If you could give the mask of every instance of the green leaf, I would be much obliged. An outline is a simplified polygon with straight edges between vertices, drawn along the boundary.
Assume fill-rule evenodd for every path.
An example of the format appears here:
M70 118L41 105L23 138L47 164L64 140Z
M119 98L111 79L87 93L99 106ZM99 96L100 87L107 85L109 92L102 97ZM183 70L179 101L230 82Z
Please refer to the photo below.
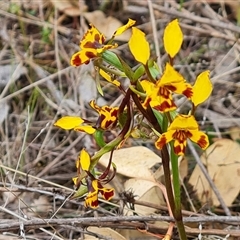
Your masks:
M122 58L118 56L119 59L123 67L123 70L124 72L131 82L135 81L134 80L134 72L131 68Z
M118 57L115 53L108 50L107 50L105 51L101 54L101 55L104 61L105 61L111 65L117 68L118 70L123 71L123 67Z
M142 77L145 72L145 69L143 65L140 65L135 71L133 77L134 83L136 81L141 77Z
M158 122L158 123L161 127L162 128L164 116L164 114L160 112L153 108L152 109L154 114Z
M103 131L101 130L96 130L94 134L93 135L95 139L95 140L99 147L104 147L106 144L104 140L104 138Z
M80 187L71 198L72 199L80 198L81 197L88 192L88 190L87 186L83 185L80 186Z

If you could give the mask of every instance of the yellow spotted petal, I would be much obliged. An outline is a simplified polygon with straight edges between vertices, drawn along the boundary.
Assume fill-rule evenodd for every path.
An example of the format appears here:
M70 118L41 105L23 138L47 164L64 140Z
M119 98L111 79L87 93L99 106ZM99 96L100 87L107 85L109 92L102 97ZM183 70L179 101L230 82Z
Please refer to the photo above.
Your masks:
M80 162L81 166L81 167L84 171L88 171L89 170L90 162L90 156L88 152L84 149L82 149L82 150L79 157Z
M99 191L102 195L105 200L111 200L113 198L114 194L114 189L112 188L107 189L109 188L99 188Z
M162 134L159 138L155 143L156 148L158 149L162 149L163 146L169 142L173 140L173 135L175 131L173 130L169 130L171 131L168 131Z
M181 141L179 139L175 139L174 144L174 150L175 154L180 156L184 156L187 143L187 139L183 140L182 138Z
M66 130L74 129L76 127L83 123L84 121L83 119L79 117L70 116L67 116L63 117L57 121L54 125L55 126L62 128Z
M99 204L98 201L98 192L97 190L93 192L90 192L85 199L85 207L97 208Z
M132 35L129 41L129 46L130 50L134 57L137 61L143 63L145 66L150 56L150 49L149 44L146 39L145 36L145 35L142 31L135 27L132 27Z
M105 36L101 33L100 33L96 27L91 24L90 23L91 28L85 33L80 43L80 48L84 49L85 48L96 48L95 43L97 42L101 44L103 44L105 41Z
M82 49L82 50L72 55L70 62L71 65L74 66L79 66L83 64L87 64L91 59L97 57L97 53L98 54L96 49Z
M121 34L135 24L137 22L134 20L130 19L129 18L128 23L121 27L116 30L113 36L114 37Z
M120 86L120 82L119 82L116 80L112 80L111 76L107 73L101 69L100 68L99 72L101 76L109 82L115 85L116 86Z
M191 99L194 105L196 106L200 104L206 100L210 95L212 91L213 87L209 77L209 71L205 71L198 75L198 76L195 83L193 87L193 95Z
M175 56L179 51L181 47L183 40L183 34L179 25L179 23L177 19L175 19L167 25L164 31L163 41L164 43L165 51L169 54L171 58L174 58Z
M192 135L190 138L192 141L196 143L204 150L209 146L209 141L208 136L204 133L200 131L194 130L192 131L190 131Z

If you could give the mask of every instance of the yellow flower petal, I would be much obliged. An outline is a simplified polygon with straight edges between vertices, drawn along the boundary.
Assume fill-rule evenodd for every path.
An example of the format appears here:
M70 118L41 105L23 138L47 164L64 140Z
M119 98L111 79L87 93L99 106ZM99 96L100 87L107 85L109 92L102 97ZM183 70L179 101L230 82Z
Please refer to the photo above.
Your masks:
M98 112L100 116L99 118L100 122L98 122L98 123L102 129L106 129L110 127L111 126L116 122L118 114L118 107L110 107L105 105L105 106L100 107L97 105L96 104L94 100L93 99L90 103L90 106Z
M209 140L207 135L200 131L196 131L196 130L194 131L189 131L192 133L192 137L190 137L191 140L196 143L204 150L209 146Z
M74 66L80 66L80 65L89 63L89 61L93 58L97 57L97 53L98 54L96 49L82 49L82 50L72 55L70 62L71 65Z
M178 155L184 155L187 142L188 138L197 143L202 149L206 149L209 144L208 138L206 134L202 133L199 129L198 124L193 115L179 115L175 117L175 118L169 127L168 126L167 132L163 133L159 139L157 140L155 144L156 148L160 149L166 144L172 140L174 140L174 152Z
M189 115L183 115L179 114L181 115L176 116L172 123L169 127L168 130L180 130L178 129L185 130L189 129L194 130L198 130L199 128L198 124L194 117L195 116Z
M149 103L151 107L159 111L164 112L171 111L177 108L172 98L171 92L166 88L164 86L158 86L146 80L140 81L143 88L146 92L147 96L143 104L143 107L146 109Z
M187 139L182 140L184 141L180 141L177 139L175 139L174 144L174 151L176 155L182 156L185 154L186 144L187 146L187 141L186 141Z
M168 131L162 134L159 138L155 143L156 148L158 149L162 149L163 146L169 142L173 140L173 135L175 131L170 131L172 130Z
M73 177L72 180L74 183L74 185L77 185L78 179L78 177Z
M89 170L90 162L90 156L86 150L84 149L83 148L80 154L79 159L81 166L81 167L84 171L88 171Z
M118 47L118 44L116 43L113 45L109 44L107 45L103 45L102 48L96 48L97 53L100 54L109 49L112 49Z
M90 106L100 114L101 112L101 107L98 106L95 102L95 100L91 100L89 104Z
M91 27L85 34L80 42L80 46L81 50L73 55L71 59L70 64L73 66L79 66L83 64L88 64L91 59L94 58L98 57L101 53L108 49L115 48L119 45L116 44L112 45L104 45L105 40L105 36L101 33L92 25L90 25Z
M128 23L121 27L117 29L113 35L113 37L114 37L121 34L135 24L137 22L134 20L130 19L129 18Z
M165 51L169 54L171 58L174 58L177 53L178 53L181 47L183 40L183 34L180 27L177 19L175 19L167 25L164 31L163 41L164 43Z
M114 194L114 189L112 188L107 189L109 188L99 188L99 191L102 195L105 200L111 200L113 198Z
M196 106L200 104L206 100L210 95L212 91L213 87L209 77L209 71L205 71L198 75L198 76L195 83L193 87L193 95L191 99L194 105Z
M161 78L161 79L156 83L160 85L171 84L173 85L174 83L185 82L185 80L183 76L179 73L168 63L166 63L166 66L163 74Z
M77 131L86 132L84 133L92 134L97 130L91 126L87 125L83 125L81 126L75 127L74 130Z
M134 57L137 61L143 63L145 66L150 56L150 49L149 44L146 39L145 36L145 35L142 31L135 27L132 27L132 35L129 41L129 46L130 50Z
M84 120L83 119L79 117L70 116L66 116L64 117L63 117L57 121L54 125L55 126L62 128L66 130L69 130L74 128L78 126L84 122Z
M97 190L93 192L90 192L85 199L85 207L97 208L99 204L98 201L98 192Z
M119 82L116 80L112 80L111 76L107 73L101 69L100 68L99 72L101 76L109 82L115 85L116 86L120 86L120 82Z
M91 24L90 23L91 28L85 33L80 43L80 48L84 49L85 48L97 48L96 43L103 44L105 41L105 36L101 33L100 33L96 27Z

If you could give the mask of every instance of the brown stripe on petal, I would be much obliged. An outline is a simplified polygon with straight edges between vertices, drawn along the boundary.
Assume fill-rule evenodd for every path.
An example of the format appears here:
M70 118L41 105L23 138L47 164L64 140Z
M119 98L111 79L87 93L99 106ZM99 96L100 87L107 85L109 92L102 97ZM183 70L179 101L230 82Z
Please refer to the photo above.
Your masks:
M95 49L96 47L95 48L95 43L89 41L87 42L81 47L86 48L91 48Z
M102 106L102 109L108 112L111 112L112 108L108 106L104 106L103 108Z
M101 41L98 41L103 44L105 41L106 40L104 36L102 34L101 37Z
M103 129L106 129L114 122L110 120L106 120L104 123L103 121L101 125Z
M183 95L184 95L188 98L192 97L193 93L193 91L191 87L187 87L189 88L185 88L187 89L183 91Z
M74 66L81 66L79 65L83 64L79 56L80 55L75 55L73 59L72 57L71 64Z
M115 108L111 110L111 116L113 117L117 117L118 113L118 107L117 109Z
M94 52L87 51L86 50L85 54L87 57L91 59L92 58L94 58L98 56L93 53Z
M89 206L92 208L97 208L99 204L98 198L97 200L89 202L88 205Z
M155 143L156 148L161 149L162 149L162 147L166 144L167 140L165 136L163 134Z
M96 191L94 192L90 192L85 199L85 206L90 206L92 208L97 208L99 204L98 199L98 192Z
M170 97L171 93L168 89L168 85L167 87L163 87L163 86L159 88L158 94L164 98L167 99L171 98Z
M154 106L154 110L155 109L162 112L167 111L173 110L177 107L176 106L174 102L172 100L170 105L169 101L163 101L160 105L156 106Z
M197 144L203 149L207 148L208 144L209 144L206 138L207 138L205 135L201 135L200 139L198 140Z
M173 135L173 138L177 140L181 143L182 143L186 142L187 138L188 138L192 137L191 131L190 133L188 130L176 130ZM181 128L181 126L178 127Z
M164 85L164 87L170 91L174 92L178 89L173 85Z
M94 36L95 41L100 42L100 34L96 33Z
M114 197L114 190L113 189L109 189L103 188L104 189L99 189L99 191L102 195L105 200L109 200L112 199L113 195Z
M182 145L178 144L180 145L174 146L174 150L175 154L180 155L184 155L185 151L185 147L186 146Z
M149 105L152 99L149 97L147 97L144 102L143 105L144 109L146 109Z

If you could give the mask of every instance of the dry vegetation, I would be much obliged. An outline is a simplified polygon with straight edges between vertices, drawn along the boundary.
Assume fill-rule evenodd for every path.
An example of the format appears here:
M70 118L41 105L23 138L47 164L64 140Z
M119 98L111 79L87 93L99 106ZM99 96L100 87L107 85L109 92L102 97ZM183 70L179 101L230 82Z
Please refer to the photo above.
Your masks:
M239 104L240 98L239 69L240 34L239 1L184 1L181 7L174 1L123 1L119 0L105 1L89 0L85 1L23 0L1 0L0 5L0 162L1 171L0 190L1 194L0 203L0 239L49 239L84 239L84 234L87 239L159 239L165 234L169 220L167 209L163 204L141 200L131 184L125 189L122 184L129 175L123 178L124 173L112 182L118 193L111 203L102 202L100 207L95 211L84 208L83 199L70 200L73 190L72 177L76 174L75 161L81 148L86 147L92 154L97 148L92 138L81 133L61 131L52 125L62 115L80 115L86 118L97 118L87 103L94 98L98 98L98 102L116 105L121 99L120 95L108 84L103 83L106 93L103 98L97 94L94 80L96 76L91 63L75 69L69 65L70 56L78 50L79 41L88 27L88 23L92 22L107 35L111 35L119 21L125 24L129 17L137 20L137 24L147 35L152 45L152 54L156 55L154 48L159 45L161 58L159 62L166 62L161 39L164 27L173 18L179 18L185 37L181 52L176 62L176 66L192 83L201 71L209 69L214 87L212 98L198 109L198 118L202 123L202 129L208 132L214 146L211 151L219 147L213 158L212 169L218 173L214 176L208 173L218 187L217 197L207 189L208 180L204 185L203 192L197 193L197 188L188 183L193 181L193 171L196 161L201 162L199 158L200 152L196 152L193 145L188 153L187 159L181 166L183 174L184 214L188 226L186 230L190 239L240 239L239 218L234 218L240 211L239 193L240 185L240 148L238 144L240 137L240 117ZM149 205L156 218L149 216L133 216L132 211L128 217L122 207L127 206L133 209L134 205ZM118 52L132 64L133 58L129 52L126 39L122 39ZM129 140L124 147L145 146L154 151L152 141L143 141ZM94 228L94 226L109 227L116 231L102 228ZM137 158L135 168L141 167ZM220 165L225 167L220 170L216 169ZM215 142L217 138L224 138L219 142Z

